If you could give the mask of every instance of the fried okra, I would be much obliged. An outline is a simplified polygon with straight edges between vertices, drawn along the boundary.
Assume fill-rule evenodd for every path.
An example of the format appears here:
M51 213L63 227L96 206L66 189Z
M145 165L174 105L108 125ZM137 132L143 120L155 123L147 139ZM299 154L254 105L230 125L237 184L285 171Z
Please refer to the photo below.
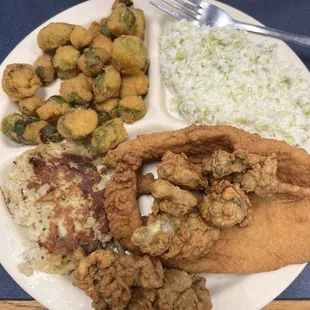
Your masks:
M77 75L79 71L78 66L78 60L81 56L79 51L73 47L71 46L64 46L58 48L55 55L53 59L53 66L55 67L57 74L57 76L61 78L62 79L67 79L72 78Z
M38 57L35 64L35 71L38 76L40 79L43 86L47 85L52 82L55 78L55 70L53 66L53 64L52 57L46 54L43 55Z
M121 77L119 72L112 66L108 66L108 67L104 69L104 72L98 75L95 80L93 84L94 102L95 103L99 103L113 97L117 97L119 95L119 91L121 86Z
M105 36L111 39L112 41L115 37L109 29L107 24L108 22L108 18L103 18L100 22L101 26L100 33Z
M94 21L95 22L92 22L89 28L88 27L88 31L93 35L93 37L99 36L97 35L100 35L100 32L102 28L100 24L98 22Z
M33 96L33 97L26 98L20 101L19 104L19 109L21 113L30 116L37 116L36 109L43 105L44 101L41 97L37 96Z
M91 148L94 153L99 154L104 153L110 149L115 147L124 140L128 137L127 131L125 129L121 120L116 118L109 121L103 125L99 127L93 132L91 140Z
M55 127L49 124L45 121L41 121L33 117L26 116L18 113L12 113L7 116L2 120L1 129L3 133L16 142L21 143L33 145L41 143L58 142L62 140L62 138Z
M123 74L133 74L137 73L144 68L146 64L147 50L146 46L141 39L135 36L129 36L125 35L127 36L122 36L118 38L113 42L112 49L112 64Z
M135 24L132 29L130 33L130 35L136 36L140 38L142 40L144 40L145 22L144 11L140 9L132 8L131 9L132 12L135 16L136 20Z
M69 41L74 25L69 24L65 23L61 23L57 22L58 23L51 23L39 31L37 38L37 42L39 47L45 52L49 51L53 51L57 49L58 47L63 46Z
M17 102L25 98L29 97L34 96L39 89L41 84L40 80L32 66L28 64L9 64L5 69L3 75L2 82L2 86L3 90L12 100Z
M119 116L119 111L118 109L119 99L115 98L111 98L101 103L95 104L94 108L97 112L98 116L98 124L101 125L114 118L120 117Z
M70 36L70 41L74 48L79 49L80 49L89 45L93 39L94 36L93 35L90 31L81 26L77 25L75 25L73 30Z
M78 61L78 65L80 69L85 75L90 76L97 76L99 73L103 72L104 66L109 60L110 58L110 54L104 49L95 47L91 47L85 49L83 54Z
M122 78L122 82L120 92L120 97L123 98L129 96L134 96L134 95L138 96L142 96L146 94L147 94L149 86L149 80L147 76L141 71L140 70L137 74L131 75L124 75Z
M125 123L131 124L138 120L142 119L145 115L147 111L146 108L145 104L142 98L137 96L130 96L123 98L119 103L119 112L121 117Z
M50 123L57 123L58 119L66 113L71 107L61 96L53 96L48 99L47 99L43 105L36 110L38 117L42 120L44 120Z
M94 110L90 109L76 108L78 109L73 109L69 110L66 114L59 119L57 125L58 132L65 138L69 140L80 140L85 138L95 130L98 124L98 118L97 114Z
M107 26L110 32L116 37L118 37L122 35L126 35L130 33L134 26L136 21L136 18L132 11L127 7L123 4L119 4L112 10L111 14L108 19L107 24Z
M60 94L66 102L67 102L74 105L83 105L88 103L92 101L93 97L92 90L92 85L88 79L84 74L79 74L78 76L68 80L63 81L60 86Z
M108 52L111 56L112 43L113 43L111 39L108 37L104 35L98 35L92 42L90 45L92 47L101 48Z

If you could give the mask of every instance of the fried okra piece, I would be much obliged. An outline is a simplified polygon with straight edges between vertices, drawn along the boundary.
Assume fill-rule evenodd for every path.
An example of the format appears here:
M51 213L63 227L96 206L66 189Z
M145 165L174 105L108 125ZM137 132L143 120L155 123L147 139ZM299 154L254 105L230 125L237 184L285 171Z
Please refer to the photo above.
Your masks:
M130 35L136 36L140 38L142 40L144 40L145 22L144 11L140 9L132 8L131 9L131 10L135 16L136 20L135 24L132 29L130 33Z
M83 48L89 45L93 39L94 36L93 35L90 31L81 26L77 25L75 25L73 30L70 36L70 41L74 48L79 49Z
M109 29L107 24L108 22L108 18L103 18L100 22L101 26L100 33L105 36L111 39L112 40L114 40L115 37Z
M147 76L141 71L140 70L137 74L131 75L124 75L122 78L122 83L120 91L120 98L123 98L129 96L142 96L146 94L147 94L149 87L149 80Z
M78 61L80 57L81 56L79 51L73 47L71 46L64 46L58 48L55 55L53 59L53 66L55 67L57 74L58 77L62 79L68 79L73 77L77 75L79 71L78 66Z
M135 36L121 36L114 41L112 47L112 64L123 74L135 74L144 68L146 64L147 50L146 46L141 39Z
M142 98L137 96L130 96L123 98L119 103L119 109L120 115L124 122L130 124L131 124L143 118L147 112L145 104Z
M78 65L80 69L85 75L94 77L98 75L99 73L103 72L104 66L109 61L110 57L110 55L105 49L93 47L90 47L85 49L83 55L79 58L78 63Z
M35 71L38 76L40 79L43 86L45 86L54 81L55 77L55 70L53 66L53 64L52 57L46 54L43 55L38 57L35 63Z
M104 35L98 35L97 37L93 39L92 43L89 45L92 47L101 48L108 52L111 55L112 46L113 42L110 38Z
M62 140L62 138L55 127L49 124L45 121L41 121L33 117L26 116L18 113L12 113L7 116L2 120L1 129L3 133L13 140L17 142L26 144L33 145L41 143L58 142Z
M65 138L69 140L80 140L85 138L95 130L98 124L98 118L97 114L94 110L90 109L76 108L78 109L72 109L68 111L65 115L58 120L57 127L58 132Z
M119 95L119 91L121 86L121 77L119 72L112 66L108 66L108 67L104 69L104 72L98 75L95 80L93 84L94 102L95 103L99 103L113 97L117 97Z
M97 112L98 116L98 124L101 125L114 118L120 117L119 116L119 111L118 109L119 99L115 98L111 98L101 103L95 104L94 108Z
M88 79L84 74L79 74L78 76L68 80L63 81L60 86L60 94L64 99L67 102L73 105L83 105L88 103L92 101L93 97L92 90L92 85Z
M43 105L44 101L41 97L37 96L33 96L33 97L26 98L20 101L19 104L19 109L21 113L26 115L29 116L37 116L36 109Z
M109 121L103 125L99 127L93 132L91 140L91 148L94 153L98 154L102 154L106 152L110 149L116 147L120 143L125 140L128 136L127 132L125 129L121 120L116 118Z
M110 32L116 37L129 34L133 28L135 24L136 20L136 18L132 11L127 7L123 4L119 4L112 10L111 14L108 19L107 24L107 26Z
M112 10L116 8L119 4L123 4L127 6L128 7L132 7L134 4L132 0L115 0L112 6Z
M101 28L102 28L100 24L98 22L94 21L95 22L92 22L89 28L88 27L88 31L93 35L93 37L99 36L97 35L100 35Z
M28 64L9 64L5 69L3 75L2 82L2 86L3 90L13 101L17 102L25 98L34 96L39 89L41 84L40 80L32 66Z
M48 99L47 99L43 105L36 110L37 114L39 118L53 124L57 123L58 119L66 113L71 107L61 96L53 96Z
M51 23L39 31L37 38L37 42L39 47L44 51L46 52L55 50L61 46L63 46L69 41L74 25L69 24L65 23L61 23L57 22L58 23Z

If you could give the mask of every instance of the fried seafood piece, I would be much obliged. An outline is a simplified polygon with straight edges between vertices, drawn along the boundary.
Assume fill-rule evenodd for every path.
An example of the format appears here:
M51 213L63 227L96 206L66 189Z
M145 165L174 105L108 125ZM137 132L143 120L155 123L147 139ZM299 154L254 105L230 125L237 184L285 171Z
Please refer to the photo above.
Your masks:
M98 103L102 102L110 98L118 97L120 88L121 86L121 77L119 71L117 71L113 66L109 66L104 69L103 73L99 74L96 78L93 84L94 102L95 104Z
M85 138L93 132L96 128L98 124L98 117L96 112L91 109L78 108L74 109L71 109L63 116L58 120L57 127L58 132L65 138L69 140L80 140Z
M140 70L137 74L131 75L126 75L122 76L122 83L120 91L120 97L123 98L129 96L142 96L147 94L149 87L149 80L147 76L141 71Z
M192 261L207 254L215 242L219 237L219 229L209 226L198 214L194 213L180 217L176 217L166 213L148 216L148 221L146 226L143 226L135 230L131 239L134 244L140 248L141 252L149 254L153 256L159 256L166 260L179 261L177 260Z
M74 25L69 24L65 23L61 23L57 22L58 23L51 23L39 31L37 38L37 42L39 47L45 52L52 51L56 50L58 47L63 46L69 41Z
M43 105L42 105L38 108L37 108L36 112L39 118L53 124L56 124L59 118L65 114L71 107L71 105L64 100L61 96L52 96L46 100Z
M93 98L92 89L92 85L84 74L80 74L76 77L63 81L60 86L60 94L64 99L64 100L70 104L75 105L83 105L87 104L91 102Z
M102 125L112 119L119 117L119 111L118 107L119 103L119 99L115 98L110 98L103 102L94 105L94 108L98 115L98 125Z
M141 39L135 36L124 35L116 39L113 43L111 55L112 57L112 64L123 74L134 74L138 73L144 68L146 64L147 54L147 49L145 45Z
M158 166L157 170L159 178L166 180L173 184L185 189L191 190L202 189L206 188L207 184L206 180L203 178L200 167L195 165L190 162L187 157L184 153L180 154L176 154L170 151L167 151L162 158L162 160Z
M151 191L152 195L155 199L155 205L160 211L168 213L176 217L182 216L192 212L198 203L197 199L191 192L181 189L177 186L175 186L169 182L165 180L156 180L151 186Z
M58 132L55 127L49 124L45 121L41 121L36 118L24 115L17 113L12 113L3 118L1 125L1 129L3 133L11 139L19 143L34 145L41 143L59 142L63 139Z
M104 49L96 47L89 47L84 50L83 55L79 58L78 62L78 66L81 71L86 75L91 77L95 77L96 76L104 70L104 65L107 64L110 58L110 54Z
M116 147L120 143L127 138L128 135L126 130L123 125L123 123L120 119L116 118L105 123L104 125L100 126L93 132L91 140L91 147L92 151L96 154L102 154L106 152L110 149Z
M238 183L232 184L226 180L221 180L221 181L213 185L211 189L211 193L205 196L202 202L199 206L199 210L202 217L211 225L222 229L230 227L238 224L242 227L249 226L251 219L251 204L249 199Z
M9 98L17 102L25 98L34 96L40 88L41 82L34 69L31 65L27 64L11 64L7 65L4 71L2 81L2 88Z
M94 47L104 49L110 55L111 55L111 51L113 42L110 38L104 35L100 34L99 35L95 37L90 45L90 47Z
M142 98L137 96L129 96L124 98L119 101L119 112L121 117L124 122L128 124L132 124L137 121L141 119L146 115L147 111L145 104Z
M197 309L201 309L208 310L212 308L209 292L205 287L205 279L196 276L192 276L185 272L175 269L163 268L159 260L146 256L128 255L123 252L115 253L110 250L97 250L80 261L78 266L73 275L73 284L85 291L88 296L93 299L92 305L96 310L107 309L159 309Z
M19 102L19 109L21 113L28 116L32 116L36 117L37 116L36 109L40 107L44 102L42 98L38 96L32 96L34 97L29 97L24 99Z
M38 76L40 79L43 86L46 86L52 82L55 78L55 70L53 64L53 58L49 55L45 54L41 56L40 56L36 59L35 66L35 71Z
M74 77L75 76L79 73L78 62L78 61L80 57L81 56L79 51L72 46L62 46L57 49L55 55L53 59L53 65L56 70L57 76L62 79L69 79Z
M126 5L122 4L118 4L114 9L113 8L111 14L109 17L107 22L107 26L109 30L115 37L119 37L123 35L128 35L132 30L135 24L136 20L136 18L134 14Z
M136 19L136 21L130 33L130 35L136 36L140 38L142 40L144 40L145 22L144 11L140 9L132 8L131 9L131 10L134 15Z
M153 174L152 173L148 173L145 175L138 173L138 196L147 195L151 194L151 187L154 182L155 182L155 178Z
M70 38L71 44L72 44L74 48L78 49L78 50L87 46L91 43L93 39L93 35L90 31L79 25L75 25L72 32L71 33Z

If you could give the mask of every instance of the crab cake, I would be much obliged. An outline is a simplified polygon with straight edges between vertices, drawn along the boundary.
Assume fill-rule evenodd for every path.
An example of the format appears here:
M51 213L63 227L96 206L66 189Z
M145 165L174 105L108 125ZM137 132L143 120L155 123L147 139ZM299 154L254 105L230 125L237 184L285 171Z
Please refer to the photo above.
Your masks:
M35 71L38 76L40 79L43 86L45 86L51 83L55 78L55 70L53 66L52 56L45 54L43 55L38 57L35 63Z
M85 138L95 130L98 124L98 118L97 114L94 110L90 109L76 108L78 109L72 109L67 112L64 116L60 118L57 124L57 128L60 134L65 138L69 140L80 140Z
M70 36L70 41L74 48L79 49L80 49L89 45L93 39L94 36L93 35L90 31L81 26L77 25L75 25L73 30Z
M142 98L137 96L130 96L123 98L119 103L119 112L121 117L125 123L131 124L143 118L145 115L147 111L145 104Z
M112 57L112 64L123 74L135 74L144 68L146 64L147 54L147 49L145 45L141 39L135 36L124 35L118 38L113 42L111 55Z
M65 23L61 23L57 22L58 23L51 23L39 31L37 38L37 42L39 47L45 52L52 51L56 50L58 47L63 46L69 41L74 25L69 24Z
M124 97L136 95L137 96L142 96L146 94L147 94L149 87L149 80L147 76L141 71L140 70L137 74L131 75L126 75L122 76L122 83L120 91L120 98L124 98Z
M39 89L41 84L40 80L32 66L28 64L12 64L5 67L3 75L2 82L2 86L3 90L12 100L17 102L25 98L30 97L35 95Z
M21 113L26 115L29 116L37 116L36 109L43 105L44 101L41 97L37 96L33 96L33 97L26 98L20 101L19 104L19 109Z
M75 105L83 105L88 103L92 101L93 97L92 90L92 85L88 79L84 74L79 74L78 76L68 80L63 81L60 86L60 94L64 99L64 100L70 104Z

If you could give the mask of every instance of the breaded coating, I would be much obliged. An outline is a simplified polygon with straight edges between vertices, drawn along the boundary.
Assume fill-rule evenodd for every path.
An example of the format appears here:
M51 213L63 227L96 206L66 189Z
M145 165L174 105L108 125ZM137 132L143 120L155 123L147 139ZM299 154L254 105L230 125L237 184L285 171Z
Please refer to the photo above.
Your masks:
M155 178L153 174L152 173L148 173L145 175L138 173L138 185L137 183L138 189L138 196L147 195L151 194L151 187L154 182L155 182Z
M94 36L93 35L90 31L81 26L77 25L75 25L72 32L70 36L70 41L74 48L79 49L83 48L89 45L92 41Z
M78 62L78 66L83 73L88 76L93 77L97 76L99 73L103 72L104 68L104 65L108 63L110 59L110 54L104 49L95 47L91 47L85 49L82 56L79 58Z
M56 51L56 53L53 59L53 66L55 67L58 77L65 79L71 78L77 75L79 71L78 68L78 61L80 57L81 56L79 51L73 47L71 46L62 46L64 47L59 47Z
M93 35L93 37L99 36L97 35L100 35L101 28L102 28L100 24L98 22L94 21L95 22L92 22L89 28L88 27L88 31Z
M101 48L108 52L111 55L112 46L113 42L109 37L99 34L101 35L99 35L95 37L90 45L92 47Z
M68 103L60 96L52 96L46 100L43 105L42 105L38 108L37 108L36 112L39 118L53 124L56 124L59 118L65 114L71 107L69 103Z
M119 103L119 99L115 98L111 98L104 101L105 102L95 104L94 107L95 111L97 111L98 117L98 124L101 125L112 119L119 117L119 111L118 107Z
M131 124L143 118L145 115L147 111L145 104L142 98L137 96L129 96L120 100L119 105L119 112L121 117L125 123Z
M153 198L154 196L156 206L160 211L168 213L176 217L179 217L192 212L198 203L197 199L191 192L181 189L177 186L175 186L169 182L165 180L156 180L151 186L151 191Z
M60 94L64 99L67 102L73 105L84 105L92 101L93 97L92 90L92 85L84 74L79 74L78 76L68 80L62 82L60 86Z
M65 138L68 140L80 140L85 138L93 132L96 128L98 124L98 118L97 114L94 110L90 109L76 108L78 109L71 109L63 116L58 120L57 127L58 132Z
M185 154L175 154L168 150L164 155L162 159L157 168L159 178L169 181L173 184L189 190L204 189L206 188L207 184L206 180L203 178L200 167L195 165L190 162Z
M221 180L221 181L213 185L211 189L211 193L205 196L199 207L200 215L211 225L223 229L239 224L242 227L249 226L251 219L251 204L249 199L238 183L232 184L226 180Z
M115 38L115 37L108 27L108 19L110 18L103 18L100 22L101 27L100 32L103 35L107 37L112 40L116 39Z
M6 67L3 74L2 83L2 87L3 91L7 94L10 99L17 102L25 98L34 96L40 88L41 82L34 69L31 65L27 64L11 64Z
M147 74L150 64L150 59L146 59L145 66L140 70L144 73Z
M35 65L35 69L36 73L40 79L43 86L45 86L51 83L55 78L55 70L53 66L52 56L45 54L41 56L39 56L36 60Z
M133 27L130 33L130 35L136 36L140 38L142 40L144 40L145 22L144 11L140 9L132 8L130 9L134 15L136 19L135 25Z
M113 43L111 55L112 55L112 64L123 74L136 74L145 67L146 63L147 53L147 49L145 45L141 39L135 36L124 35L116 39Z
M57 23L51 23L39 31L37 38L37 42L39 46L42 50L46 52L55 50L61 46L63 46L69 41L74 25L63 23L55 22Z
M36 117L37 116L36 109L43 105L44 101L41 97L37 96L33 96L33 97L26 98L20 101L19 104L19 109L21 113L26 115L28 116L32 116Z
M112 6L112 10L116 8L119 4L123 4L127 6L128 7L132 7L134 4L132 0L115 0Z
M116 118L107 122L103 125L99 127L93 132L91 142L91 148L94 153L98 154L102 154L106 152L110 149L116 147L120 143L127 138L128 135L127 132L123 126L123 122L120 119Z
M141 71L140 71L136 74L130 75L126 75L122 76L122 83L120 91L120 97L122 98L135 95L136 96L142 96L147 94L149 87L149 80L147 76Z
M41 143L59 142L63 139L57 131L55 127L49 124L45 121L41 121L33 117L27 116L17 113L12 113L3 118L1 125L1 129L3 133L11 139L19 143L34 145Z
M119 4L113 9L112 10L111 14L109 17L107 22L107 26L109 30L115 37L119 37L123 35L128 35L132 30L135 24L136 20L136 18L132 11L127 7L123 4Z
M107 100L108 99L114 97L118 97L120 88L121 86L121 77L119 72L112 66L108 66L108 67L104 69L104 72L98 75L95 80L93 84L94 102L95 103L100 103Z

